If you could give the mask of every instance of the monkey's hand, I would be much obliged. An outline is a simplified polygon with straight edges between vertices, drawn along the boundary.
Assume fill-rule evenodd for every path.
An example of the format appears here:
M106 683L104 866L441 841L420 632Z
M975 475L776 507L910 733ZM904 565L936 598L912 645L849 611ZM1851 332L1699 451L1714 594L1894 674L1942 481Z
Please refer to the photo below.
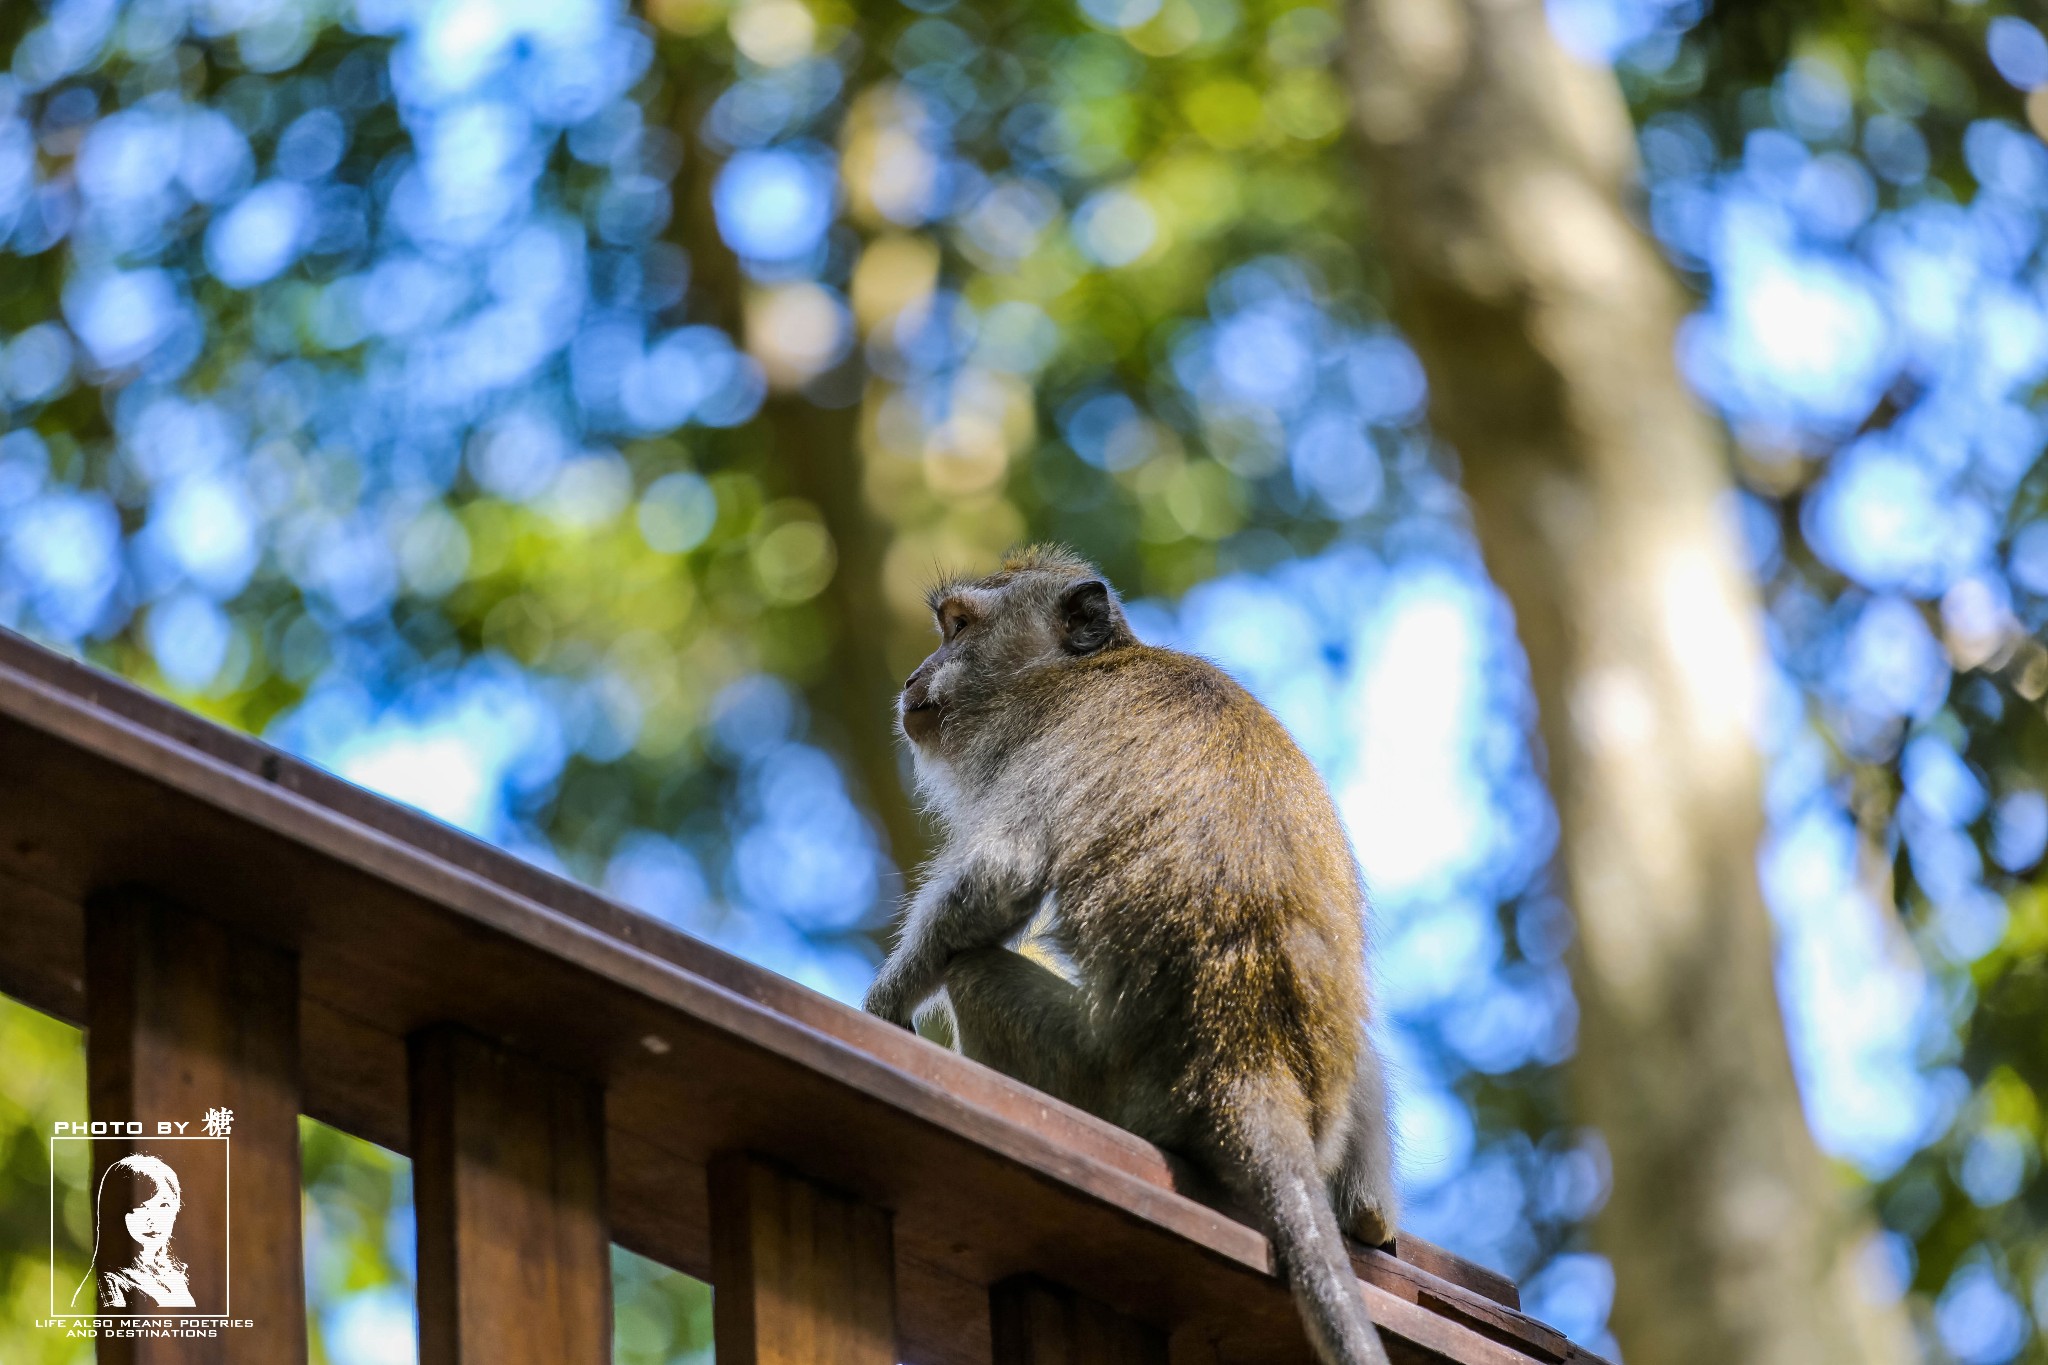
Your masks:
M886 963L870 987L862 1004L865 1011L899 1027L914 1031L913 1015L918 1001L912 1000L900 973L890 972L890 964Z

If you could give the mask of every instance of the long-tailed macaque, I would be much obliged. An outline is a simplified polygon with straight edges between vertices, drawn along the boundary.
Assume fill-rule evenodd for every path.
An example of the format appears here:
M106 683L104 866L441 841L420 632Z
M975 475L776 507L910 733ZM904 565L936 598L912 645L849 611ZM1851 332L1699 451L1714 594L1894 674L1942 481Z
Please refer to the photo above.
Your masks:
M1211 663L1138 642L1110 588L1091 566L1063 550L1037 547L1012 555L994 575L942 585L931 596L943 642L906 681L898 711L923 790L945 833L865 1007L907 1028L918 1005L944 987L964 1053L1200 1163L1262 1216L1320 1358L1328 1365L1385 1365L1339 1230L1378 1245L1392 1239L1395 1215L1386 1105L1379 1064L1365 1031L1364 897L1359 873L1325 784L1277 719ZM1041 910L1049 939L1072 965L1072 981L1007 946Z

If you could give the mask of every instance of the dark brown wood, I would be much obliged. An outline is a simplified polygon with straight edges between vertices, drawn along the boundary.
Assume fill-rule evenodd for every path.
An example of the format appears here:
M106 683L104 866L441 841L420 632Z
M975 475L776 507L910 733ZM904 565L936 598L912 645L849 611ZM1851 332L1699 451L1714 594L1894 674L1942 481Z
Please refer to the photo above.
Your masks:
M421 1365L607 1365L611 1357L610 1243L604 1211L603 1099L598 1086L507 1051L455 1027L434 1027L411 1039L412 1153L418 1244L419 1341Z
M0 874L0 991L57 1017L82 1025L86 1019L83 914L78 904L11 877Z
M126 1212L159 1191L160 1180L109 1169L128 1156L162 1160L180 1179L179 1206L171 1232L170 1255L185 1262L192 1306L162 1312L212 1314L246 1324L216 1327L214 1337L105 1337L97 1343L100 1365L277 1365L306 1359L300 1203L297 965L292 955L140 891L96 896L86 916L85 953L89 1106L94 1122L140 1123L144 1135L128 1142L93 1139L101 1271L117 1268ZM205 1136L209 1109L232 1113L225 1143ZM90 1288L76 1307L91 1307ZM130 1293L130 1312L143 1300Z
M1227 1214L1186 1196L1195 1187L1159 1149L1071 1108L268 749L0 631L0 913L20 906L32 923L0 926L0 986L62 1017L78 1017L69 979L83 969L81 901L96 888L144 878L301 957L307 1113L402 1151L409 1145L402 1065L409 1033L451 1020L512 1050L605 1084L613 1226L620 1243L691 1274L707 1273L712 1252L701 1196L707 1162L725 1150L757 1151L893 1212L902 1357L916 1365L987 1365L986 1286L1021 1272L1057 1276L1119 1311L1199 1334L1234 1365L1299 1364L1308 1351L1262 1236ZM1376 1251L1359 1253L1372 1312L1389 1334L1413 1333L1431 1360L1492 1361L1498 1343L1419 1304L1418 1270Z
M894 1259L889 1218L884 1210L835 1192L745 1153L715 1159L709 1170L713 1269L715 1352L719 1365L896 1365L898 1357L894 1309Z
M1019 1276L995 1285L990 1296L993 1365L1167 1365L1167 1334L1156 1327L1117 1312L1077 1292L1036 1276Z
M1553 1362L1564 1359L1570 1345L1562 1334L1526 1314L1502 1299L1515 1298L1512 1283L1493 1276L1508 1288L1490 1294L1444 1279L1407 1259L1398 1259L1353 1245L1351 1252L1354 1270L1362 1281L1466 1326L1484 1336L1509 1345L1538 1361ZM1475 1267L1423 1242L1419 1246L1437 1254L1440 1263L1470 1276Z
M1516 1311L1471 1295L1454 1295L1425 1289L1415 1299L1420 1305L1450 1319L1464 1323L1483 1335L1508 1345L1539 1361L1560 1362L1566 1359L1571 1346L1563 1334Z
M1506 1276L1455 1255L1436 1245L1406 1232L1401 1232L1397 1237L1393 1258L1508 1307L1520 1310L1519 1287Z

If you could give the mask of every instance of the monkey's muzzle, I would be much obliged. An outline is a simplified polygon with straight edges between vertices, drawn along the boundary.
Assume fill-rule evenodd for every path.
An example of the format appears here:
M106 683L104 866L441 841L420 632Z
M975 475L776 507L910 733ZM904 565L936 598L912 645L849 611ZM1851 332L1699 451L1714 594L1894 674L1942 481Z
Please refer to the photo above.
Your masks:
M913 703L907 692L900 702L900 720L903 731L913 743L923 744L936 737L941 726L942 708L936 703L925 701Z
M899 718L904 733L913 743L922 744L936 737L940 728L942 708L929 694L929 678L932 661L928 660L907 680L899 698Z

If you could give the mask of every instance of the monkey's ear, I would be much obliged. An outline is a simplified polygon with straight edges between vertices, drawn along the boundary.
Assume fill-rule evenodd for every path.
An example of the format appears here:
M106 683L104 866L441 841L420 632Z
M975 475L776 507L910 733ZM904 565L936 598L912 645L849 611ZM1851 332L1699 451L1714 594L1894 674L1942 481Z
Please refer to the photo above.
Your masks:
M1106 583L1099 579L1089 579L1071 585L1062 592L1059 605L1065 648L1071 653L1085 655L1101 650L1116 637L1120 623L1119 613Z

